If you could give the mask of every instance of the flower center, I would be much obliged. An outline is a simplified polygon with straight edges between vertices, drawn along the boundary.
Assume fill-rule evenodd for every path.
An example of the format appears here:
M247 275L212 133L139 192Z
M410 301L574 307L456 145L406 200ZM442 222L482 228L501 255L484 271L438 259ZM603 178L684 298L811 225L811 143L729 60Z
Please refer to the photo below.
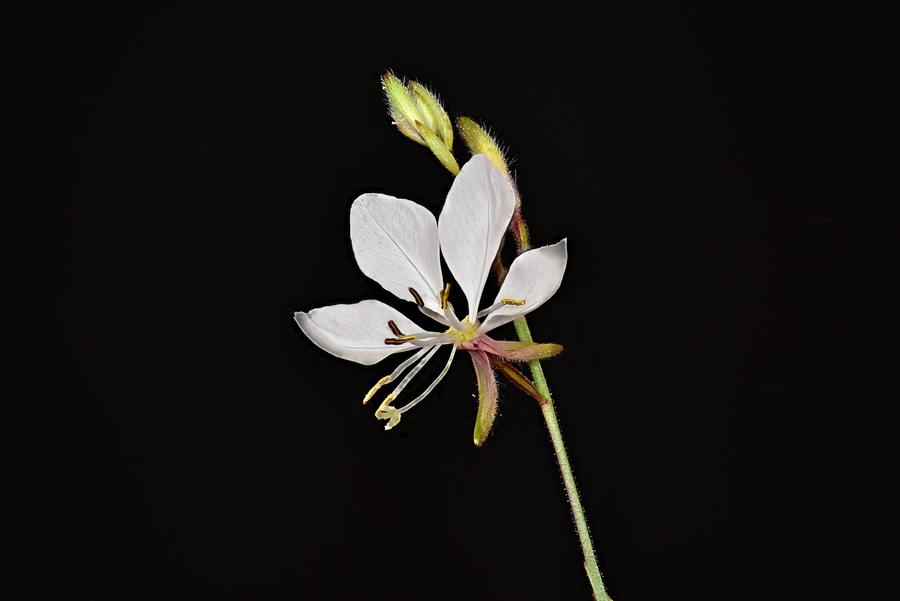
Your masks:
M480 323L477 321L474 323L469 322L468 316L459 323L465 327L461 330L451 327L445 333L452 338L459 344L475 339L480 335L478 331Z

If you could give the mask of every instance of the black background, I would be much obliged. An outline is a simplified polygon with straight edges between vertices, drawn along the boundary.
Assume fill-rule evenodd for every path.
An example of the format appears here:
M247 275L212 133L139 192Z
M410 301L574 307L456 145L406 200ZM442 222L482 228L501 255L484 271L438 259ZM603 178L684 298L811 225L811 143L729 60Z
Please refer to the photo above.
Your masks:
M410 311L357 270L348 239L348 206L366 190L419 201L437 214L453 179L428 151L397 133L385 111L379 79L386 69L435 87L452 118L465 115L489 125L509 151L535 244L568 238L570 263L558 294L529 318L535 339L563 344L567 351L545 365L606 582L615 599L870 598L896 569L900 546L895 395L881 383L895 366L886 293L895 273L884 266L897 216L878 180L897 155L881 149L889 74L874 66L888 46L878 32L850 39L854 15L765 13L746 3L715 12L657 7L579 14L556 7L491 14L449 7L440 18L411 9L313 20L303 13L197 11L58 14L23 21L6 60L7 173L2 212L2 439L8 584L32 598L84 599L201 598L588 599L590 593L558 468L536 402L507 385L502 391L501 414L484 448L473 447L475 377L469 359L462 355L435 392L388 433L359 400L398 360L366 368L325 354L307 340L292 321L293 311L373 297ZM457 136L456 157L469 157Z

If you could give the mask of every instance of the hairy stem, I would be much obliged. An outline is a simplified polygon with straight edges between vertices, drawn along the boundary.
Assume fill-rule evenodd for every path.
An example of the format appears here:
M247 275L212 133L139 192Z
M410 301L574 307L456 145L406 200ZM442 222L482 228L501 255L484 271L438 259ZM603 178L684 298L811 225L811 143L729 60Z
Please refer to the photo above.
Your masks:
M605 589L596 560L587 524L580 501L572 471L568 460L550 392L539 360L533 360L528 362L536 388L547 401L541 407L561 470L585 559L584 565L593 591L594 598L598 601L610 601ZM527 322L524 316L513 321L517 333L521 341L533 342Z

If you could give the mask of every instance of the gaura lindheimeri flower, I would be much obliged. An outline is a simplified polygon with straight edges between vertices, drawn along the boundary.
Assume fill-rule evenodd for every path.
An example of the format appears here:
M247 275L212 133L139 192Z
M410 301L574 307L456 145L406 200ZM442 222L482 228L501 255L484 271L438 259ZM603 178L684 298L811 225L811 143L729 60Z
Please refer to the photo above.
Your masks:
M424 330L400 312L377 300L365 300L356 304L334 305L294 314L302 331L318 346L333 355L370 366L397 352L416 351L389 375L381 378L362 400L366 404L381 387L404 376L375 412L377 418L388 420L385 430L396 426L402 414L423 400L446 374L458 349L468 351L473 361L479 389L479 406L474 438L475 444L482 445L496 416L498 392L493 366L528 380L505 362L547 358L562 350L561 345L498 341L488 337L488 332L538 308L554 294L561 283L567 260L566 241L524 252L513 261L493 303L479 312L481 295L503 236L511 222L516 202L512 186L484 155L476 155L464 166L452 185L438 222L429 210L411 201L372 192L356 198L350 210L350 234L354 253L361 270L391 293L418 306L419 311L447 328L438 332ZM419 395L399 408L393 406L416 374L445 345L450 346L450 356L438 377ZM440 252L468 301L467 315L460 321L448 299L450 284L444 284L439 257Z

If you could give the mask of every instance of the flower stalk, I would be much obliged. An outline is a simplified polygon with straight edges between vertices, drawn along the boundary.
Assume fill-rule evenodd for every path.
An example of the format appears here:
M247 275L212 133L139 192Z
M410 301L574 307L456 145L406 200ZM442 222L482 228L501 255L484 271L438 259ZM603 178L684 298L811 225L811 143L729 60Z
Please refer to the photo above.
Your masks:
M539 359L528 361L534 383L528 382L521 373L509 366L515 374L501 368L502 373L524 391L538 400L559 464L585 559L584 564L596 601L609 601L597 563L584 513L566 451L551 395ZM513 183L503 154L493 136L470 119L461 116L456 122L462 137L473 153L486 155L499 170ZM517 246L517 255L530 250L528 230L521 213L521 202L517 187L513 185L516 195L516 209L509 227ZM513 321L520 342L533 342L526 318L522 316ZM499 284L503 283L506 273L498 251L493 268Z
M611 601L605 589L596 559L584 513L568 458L549 389L539 360L528 361L536 390L548 401L540 405L562 473L568 497L576 525L576 529L585 557L584 565L593 591L594 598L598 601ZM522 316L512 322L521 341L530 342L532 338L526 318Z
M592 588L594 599L598 601L611 601L603 584L586 521L556 415L553 402L539 358L527 360L532 375L533 383L498 355L492 355L488 358L493 366L521 389L538 401L558 460L585 559L584 566ZM439 128L435 121L426 123L427 115L440 112L446 120L446 113L433 108L428 100L419 100L420 88L425 89L416 82L406 86L391 74L384 76L384 84L391 113L398 128L406 136L421 144L429 146L438 158L455 176L460 172L452 154L452 133ZM516 241L518 257L531 249L528 229L521 213L520 197L503 152L492 135L469 118L459 117L456 122L460 135L474 155L484 155L509 182L515 194L515 210L509 223L509 229ZM523 314L512 321L521 344L534 344L526 318ZM491 268L501 287L508 273L500 258L502 240ZM427 98L434 99L433 95L426 90ZM417 114L426 115L418 119Z

